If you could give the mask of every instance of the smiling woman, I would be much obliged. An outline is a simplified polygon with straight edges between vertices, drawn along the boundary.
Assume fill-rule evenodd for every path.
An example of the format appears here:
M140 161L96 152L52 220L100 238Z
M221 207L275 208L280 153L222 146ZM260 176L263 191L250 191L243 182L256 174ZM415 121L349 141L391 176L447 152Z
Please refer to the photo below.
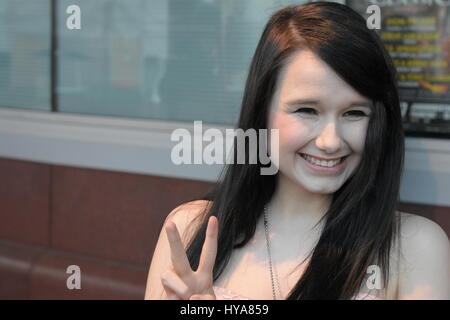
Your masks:
M442 229L432 221L397 211L404 153L404 139L394 67L377 34L366 27L365 20L350 8L336 3L316 2L305 5L286 7L273 15L265 27L249 69L238 126L242 129L279 129L278 158L270 158L279 168L277 175L260 175L261 164L228 164L212 192L199 201L182 206L170 214L169 220L179 221L180 214L186 217L185 223L177 223L180 233L189 238L186 255L176 228L168 221L168 241L162 231L150 268L146 297L159 299L158 292L165 292L167 297L175 299L226 299L230 297L260 299L357 299L362 296L385 299L449 299L450 273L449 241Z

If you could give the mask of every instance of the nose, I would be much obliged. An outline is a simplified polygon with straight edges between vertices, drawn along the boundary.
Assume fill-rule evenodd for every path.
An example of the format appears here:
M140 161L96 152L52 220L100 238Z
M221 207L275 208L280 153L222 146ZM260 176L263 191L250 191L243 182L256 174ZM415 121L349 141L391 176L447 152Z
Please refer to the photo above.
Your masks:
M338 136L335 123L328 123L319 135L316 140L316 147L322 150L326 153L328 153L332 154L337 152L341 146L340 147L341 142L341 138Z

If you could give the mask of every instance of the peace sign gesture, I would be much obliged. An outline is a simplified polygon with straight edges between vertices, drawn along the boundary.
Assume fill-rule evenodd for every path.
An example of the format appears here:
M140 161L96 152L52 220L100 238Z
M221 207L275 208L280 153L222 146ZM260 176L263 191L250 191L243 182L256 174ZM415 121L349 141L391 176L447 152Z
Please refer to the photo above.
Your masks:
M216 216L211 216L208 221L206 232L205 241L203 245L198 268L195 272L192 270L177 228L173 222L169 221L166 225L166 231L170 247L171 253L172 268L166 271L161 277L161 281L168 298L174 300L197 300L215 300L216 298L212 287L213 283L213 269L215 262L217 250L218 226L218 222Z

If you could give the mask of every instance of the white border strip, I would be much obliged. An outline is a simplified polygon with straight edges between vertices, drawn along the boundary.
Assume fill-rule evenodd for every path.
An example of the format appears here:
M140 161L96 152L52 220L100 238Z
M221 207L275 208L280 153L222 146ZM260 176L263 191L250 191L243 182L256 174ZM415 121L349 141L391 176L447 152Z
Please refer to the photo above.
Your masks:
M170 159L171 148L177 143L170 140L171 132L177 128L184 128L190 131L194 137L193 123L156 121L154 120L126 119L115 117L78 115L37 111L0 108L0 157L60 165L126 172L196 180L215 181L223 165L174 165ZM225 132L226 127L207 125L203 124L203 131L213 127Z
M177 128L185 128L193 134L193 122L174 122L89 115L83 115L0 108L0 157L51 164L161 176L215 182L223 165L174 165L170 159L171 150L175 142L170 141L171 132ZM402 201L450 206L450 140L422 138L406 138L405 169L402 183L401 196ZM226 126L203 124L203 132L209 128L217 128L225 134Z

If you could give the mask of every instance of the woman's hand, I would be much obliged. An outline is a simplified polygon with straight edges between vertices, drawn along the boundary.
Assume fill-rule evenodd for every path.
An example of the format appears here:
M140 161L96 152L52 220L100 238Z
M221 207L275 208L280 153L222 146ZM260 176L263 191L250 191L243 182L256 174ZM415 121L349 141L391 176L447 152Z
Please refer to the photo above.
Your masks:
M162 284L169 300L216 300L213 288L213 269L215 262L217 250L218 226L218 222L216 216L211 216L208 221L205 239L202 249L198 269L195 271L192 270L177 228L173 222L169 221L165 227L170 246L171 254L172 268L164 273L161 278Z

